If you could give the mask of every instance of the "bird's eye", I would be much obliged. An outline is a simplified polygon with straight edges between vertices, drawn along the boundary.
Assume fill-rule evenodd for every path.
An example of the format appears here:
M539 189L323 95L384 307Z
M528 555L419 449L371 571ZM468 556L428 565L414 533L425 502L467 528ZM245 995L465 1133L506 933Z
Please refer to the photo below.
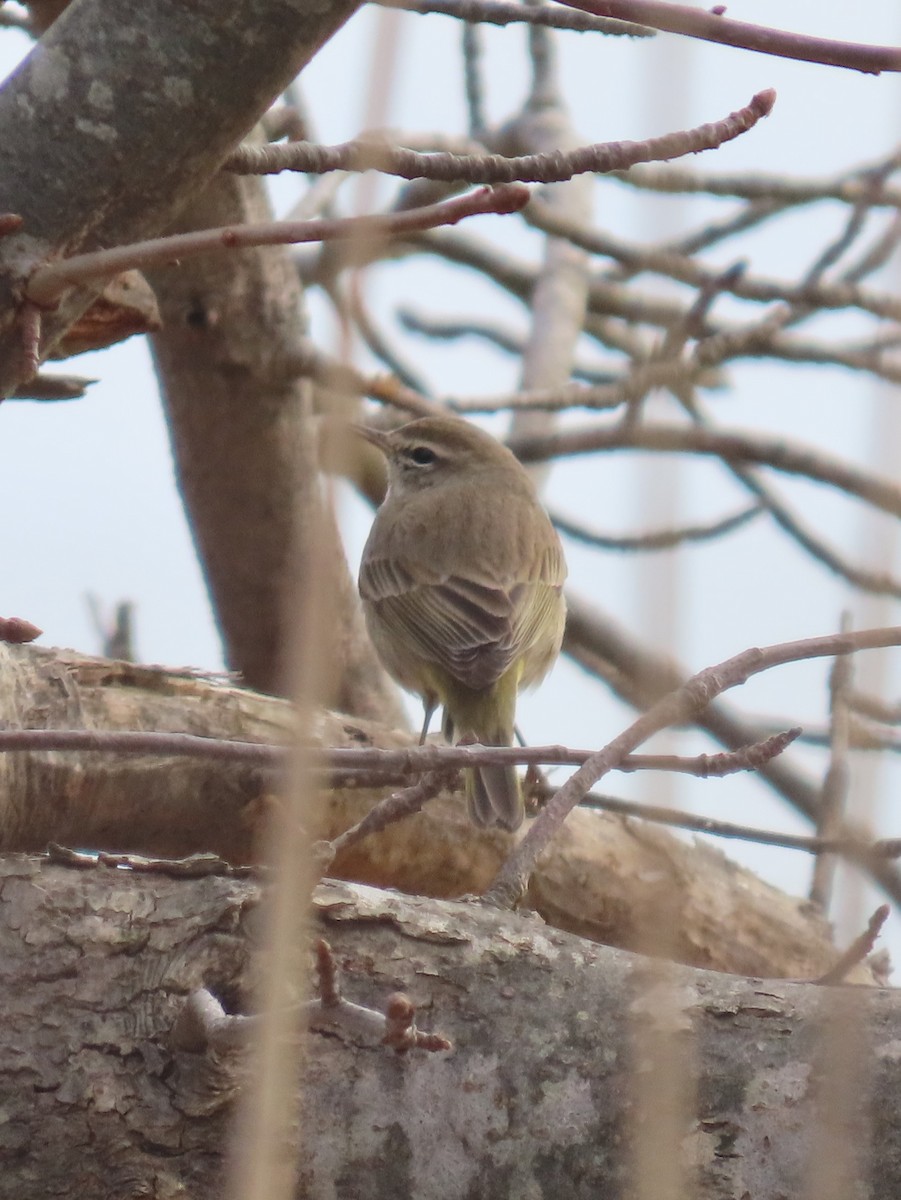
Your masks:
M428 466L435 462L437 457L434 451L425 445L420 445L412 448L408 454L410 460L418 466Z

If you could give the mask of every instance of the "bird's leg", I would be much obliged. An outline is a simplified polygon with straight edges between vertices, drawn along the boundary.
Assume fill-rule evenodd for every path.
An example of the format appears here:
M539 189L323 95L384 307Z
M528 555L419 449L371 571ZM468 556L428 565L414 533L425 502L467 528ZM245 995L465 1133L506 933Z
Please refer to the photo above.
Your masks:
M431 719L437 707L437 702L435 698L431 696L426 696L423 701L424 705L424 715L421 733L419 741L419 745L424 745L428 732Z

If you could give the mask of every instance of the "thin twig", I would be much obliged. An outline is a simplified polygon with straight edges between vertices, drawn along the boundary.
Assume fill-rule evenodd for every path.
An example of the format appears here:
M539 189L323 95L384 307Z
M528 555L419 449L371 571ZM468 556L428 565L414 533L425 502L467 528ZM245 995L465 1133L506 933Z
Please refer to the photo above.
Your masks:
M19 751L89 752L138 756L185 757L226 762L238 762L264 769L282 769L290 746L257 743L188 734L145 731L62 729L0 730L0 753ZM332 748L309 754L309 769L317 771L442 772L485 764L509 765L550 764L580 766L597 752L558 746L511 747L429 744L390 749L373 746ZM801 732L795 729L768 736L763 742L722 754L685 757L653 755L627 756L620 765L621 770L667 770L707 777L725 775L734 771L757 769Z
M453 1049L453 1043L442 1035L421 1033L415 1026L416 1009L409 997L397 991L387 997L383 1013L348 1001L340 993L338 967L329 943L320 938L314 942L319 999L305 1005L313 1028L331 1028L375 1036L380 1043L400 1053L415 1049L431 1051L444 1051Z
M820 810L816 832L821 839L830 839L843 821L850 778L848 757L850 730L848 695L853 683L853 659L848 655L838 655L833 663L829 682L830 704L830 750L829 763L823 783ZM831 854L819 853L816 859L809 894L810 900L824 912L828 912L835 877L836 861ZM850 618L848 612L842 615L841 630L846 633L850 628Z
M758 502L715 522L705 525L695 525L630 536L614 536L600 533L563 517L557 511L551 514L554 525L562 533L576 541L603 549L622 551L654 551L670 549L684 543L694 543L712 540L737 530L765 511L764 505Z
M482 57L482 31L476 24L467 21L462 30L462 51L469 134L473 137L480 137L486 128L485 103ZM527 11L518 5L510 5L523 11Z
M855 940L839 958L832 968L813 982L823 985L839 984L843 982L851 970L865 959L873 950L881 929L889 915L890 909L888 905L882 905L872 914L866 930L860 935Z
M328 943L320 938L314 946L321 996L304 1004L302 1010L312 1028L363 1037L401 1052L418 1049L435 1052L453 1050L453 1043L442 1035L422 1033L415 1026L416 1010L409 998L401 993L392 993L386 1000L383 1012L348 1001L339 993L338 970ZM207 988L200 988L188 996L170 1035L170 1045L186 1053L200 1054L211 1050L221 1055L245 1050L260 1026L259 1015L227 1014L220 1001Z
M719 694L761 672L788 663L864 649L901 645L901 627L891 627L802 640L749 649L715 666L702 670L656 703L629 727L575 772L541 813L505 863L491 884L485 899L502 907L510 907L518 901L538 860L570 812L597 780L607 773L630 752L654 733L699 714Z
M325 844L322 852L329 866L335 856L372 834L377 833L407 816L420 811L423 805L450 787L457 771L429 771L413 785L383 799L356 824Z
M400 324L407 330L436 340L449 341L471 338L483 340L516 358L522 355L525 342L524 337L510 328L486 319L451 319L426 315L401 306L395 314ZM606 385L616 383L619 376L619 371L576 359L572 363L571 378L593 385Z
M766 830L665 807L626 800L590 791L580 803L580 807L602 811L711 836L815 854L828 853L840 855L859 865L871 866L877 858L887 861L901 856L901 839L887 839L869 840L862 838L842 837L824 838L816 836L798 835ZM546 785L539 790L549 800L560 790Z
M380 5L423 14L435 14L449 16L466 22L504 26L513 23L526 23L579 32L597 32L610 35L647 38L655 36L655 30L633 23L599 17L564 9L557 5L544 5L532 7L517 3L508 3L503 0L376 0Z
M785 473L799 475L830 485L894 516L901 516L901 487L808 446L790 444L779 438L742 432L646 423L635 429L624 427L579 429L556 433L537 439L519 439L509 446L523 462L529 462L584 454L601 450L641 450L662 453L686 452L717 457L730 461L759 463Z
M588 605L569 589L567 596L568 617L563 650L585 670L598 677L626 703L640 711L647 709L686 680L687 674L668 657L650 651L621 624ZM761 776L777 794L809 821L816 821L819 809L820 789L798 764L788 762L782 756L760 767ZM723 699L717 699L691 721L721 745L733 749L757 740L766 732L757 720L747 717ZM866 869L891 900L901 905L901 874L893 864L877 859L867 862ZM843 837L869 843L872 839L872 832L851 821L845 821L841 831Z
M661 165L639 166L617 177L622 182L639 189L674 194L703 194L790 206L825 200L854 204L863 194L869 194L871 206L901 207L901 188L886 186L873 193L870 183L871 175L897 169L900 154L894 152L888 158L824 179L800 179L782 175L769 175L756 172L738 175L709 175L681 166Z
M901 725L901 703L891 704L877 697L866 694L854 689L849 696L850 707L856 712L882 724L893 725Z
M406 362L391 344L372 316L371 306L367 304L360 272L352 272L344 296L344 313L374 357L381 361L404 388L419 395L428 396L429 390L417 371Z
M38 267L29 278L26 293L31 307L53 305L64 291L73 285L116 274L125 269L163 264L192 255L218 250L322 241L350 240L356 243L398 236L405 233L451 224L470 216L488 213L508 214L520 210L528 200L528 189L513 184L502 187L483 188L435 205L390 214L340 219L322 219L300 222L272 222L191 232L89 253Z
M223 162L223 169L242 174L276 174L286 170L319 173L335 170L362 172L372 170L403 178L475 183L560 182L582 173L605 173L625 169L633 164L675 158L717 148L749 131L772 110L776 96L772 88L756 94L746 106L715 122L639 142L627 141L595 144L566 153L536 154L513 157L490 155L423 154L373 138L365 138L330 147L305 142L263 146L241 145ZM295 240L320 240L315 237Z
M652 0L561 0L569 6L600 16L632 21L663 31L785 58L851 69L877 75L883 71L901 71L901 49L837 41L759 26L726 18L720 8L711 11Z
M651 271L696 288L713 287L739 298L764 303L780 302L829 309L858 308L878 317L894 321L901 319L901 303L893 294L869 292L851 282L821 283L816 281L830 260L844 249L859 228L860 215L856 208L850 219L853 225L838 242L829 247L829 258L818 264L818 276L794 283L752 277L743 272L727 276L698 262L688 255L658 248L637 246L598 229L589 229L556 214L545 201L533 199L524 211L525 219L536 227L559 237L564 237L592 253L612 258L632 271Z
M321 385L344 394L366 396L383 404L393 406L416 416L435 416L442 411L440 406L422 393L409 388L394 377L383 374L366 374L350 364L327 355L309 342L304 342L293 355L282 357L281 365L289 374L311 378Z

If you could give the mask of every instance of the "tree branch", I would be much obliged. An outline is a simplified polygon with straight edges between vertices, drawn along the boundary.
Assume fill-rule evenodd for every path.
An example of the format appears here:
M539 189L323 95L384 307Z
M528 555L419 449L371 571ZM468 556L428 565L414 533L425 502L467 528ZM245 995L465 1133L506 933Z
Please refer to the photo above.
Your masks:
M837 41L778 30L737 21L724 17L720 7L709 11L653 0L562 0L566 5L600 16L632 21L663 31L785 58L851 69L876 75L884 71L901 71L901 49Z
M901 516L901 487L812 448L764 435L653 423L632 428L623 426L566 431L535 439L520 439L509 446L525 463L604 450L640 450L659 453L687 452L717 457L730 461L758 463L789 474L801 475L836 488L894 516Z
M513 184L494 188L483 188L441 203L390 214L352 218L319 219L298 222L278 221L253 225L192 231L72 257L59 262L37 267L28 278L25 295L32 303L45 306L53 305L67 288L112 275L124 269L166 264L196 254L263 246L295 244L317 241L371 241L456 223L468 216L490 213L506 214L517 211L528 202L528 191Z
M574 773L539 816L506 862L484 897L486 901L509 907L515 904L523 893L537 861L570 812L595 782L601 778L624 756L654 733L696 715L724 690L745 682L750 676L786 663L868 649L901 645L901 626L880 629L841 633L747 650L715 666L706 668L664 697Z
M226 157L223 168L241 173L274 174L286 170L309 172L376 170L403 178L475 183L560 182L582 173L605 173L623 169L638 163L674 158L713 149L747 132L772 110L777 94L771 89L757 93L747 106L718 121L639 142L629 141L596 144L565 152L527 155L509 158L503 155L422 154L370 138L328 147L306 142L261 146L241 146Z
M111 21L107 0L84 0L67 8L4 86L0 98L5 168L0 179L0 211L21 214L25 228L0 242L0 395L9 394L24 377L18 326L21 283L36 266L58 257L129 242L158 232L215 170L228 150L244 136L280 92L356 7L355 0L328 0L313 8L303 0L262 0L251 9L239 0L200 0L174 7L166 0L148 0L130 10L128 20ZM53 313L44 315L40 353L43 358L94 296L96 286L74 289Z
M517 3L509 3L504 0L376 0L381 6L425 14L437 14L452 17L468 23L490 24L504 26L513 23L524 23L579 32L595 32L611 35L643 38L654 36L654 31L638 24L569 11L557 5L546 5L530 7Z

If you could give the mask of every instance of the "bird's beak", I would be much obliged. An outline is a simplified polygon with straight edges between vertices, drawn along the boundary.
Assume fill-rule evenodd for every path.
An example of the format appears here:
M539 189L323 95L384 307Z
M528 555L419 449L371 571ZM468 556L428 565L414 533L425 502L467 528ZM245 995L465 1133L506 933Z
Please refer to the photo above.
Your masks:
M387 455L390 443L388 435L384 432L362 424L354 423L352 427L355 432Z

